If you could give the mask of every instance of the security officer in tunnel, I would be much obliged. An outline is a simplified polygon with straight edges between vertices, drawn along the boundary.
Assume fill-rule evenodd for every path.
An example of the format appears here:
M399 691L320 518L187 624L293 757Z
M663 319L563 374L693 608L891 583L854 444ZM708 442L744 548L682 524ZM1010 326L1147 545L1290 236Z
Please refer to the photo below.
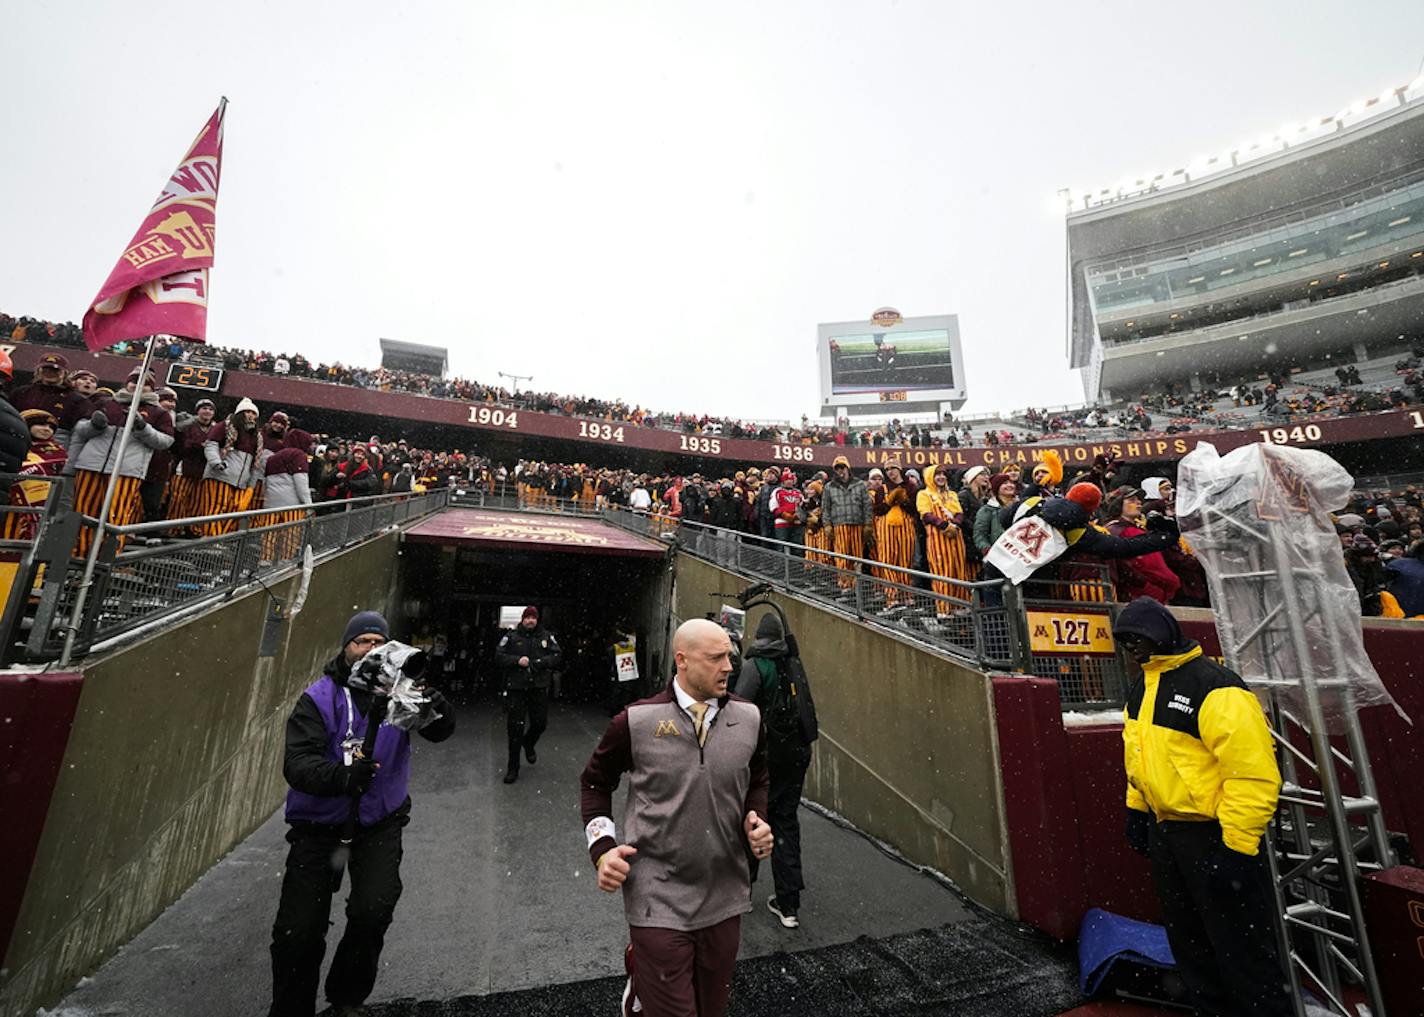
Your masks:
M538 608L531 605L524 609L519 626L502 637L496 649L495 660L503 677L508 740L508 761L503 783L509 784L516 781L519 776L521 747L529 764L536 763L535 744L547 725L548 694L552 675L562 665L562 652L553 635L540 625Z
M1276 811L1281 782L1271 736L1260 703L1239 676L1205 656L1199 644L1185 637L1172 613L1150 597L1138 597L1123 609L1112 629L1117 640L1143 670L1129 691L1123 732L1127 781L1126 838L1133 849L1149 857L1172 952L1198 1013L1284 1017L1294 1013L1277 947L1275 904L1264 833Z

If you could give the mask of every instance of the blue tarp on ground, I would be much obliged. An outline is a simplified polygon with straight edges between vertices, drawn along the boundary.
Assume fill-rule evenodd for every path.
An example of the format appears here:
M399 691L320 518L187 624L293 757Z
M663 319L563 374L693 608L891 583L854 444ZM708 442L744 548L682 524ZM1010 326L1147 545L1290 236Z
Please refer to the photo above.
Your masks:
M1080 986L1084 996L1092 996L1117 961L1124 959L1158 968L1175 968L1175 962L1163 926L1119 916L1094 907L1084 917L1078 940Z

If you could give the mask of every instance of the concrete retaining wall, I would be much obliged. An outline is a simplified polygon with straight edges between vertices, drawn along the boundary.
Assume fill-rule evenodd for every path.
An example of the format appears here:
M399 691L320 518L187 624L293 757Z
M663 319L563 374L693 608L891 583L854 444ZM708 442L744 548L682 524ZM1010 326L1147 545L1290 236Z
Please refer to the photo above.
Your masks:
M108 656L85 662L83 686L66 751L0 979L0 1013L18 1015L48 1004L150 922L278 807L286 790L281 771L284 724L296 697L335 652L345 622L356 609L391 609L397 582L397 535L391 534L360 546L316 568L303 612L286 624L275 657L258 658L258 639L269 602L261 590ZM293 577L273 589L289 602L298 581Z
M991 686L987 675L925 649L801 601L777 597L798 640L817 703L821 734L806 784L806 796L840 814L917 862L949 875L971 898L1001 913L1016 915L1009 863ZM679 621L701 616L723 603L711 593L741 590L747 583L738 577L688 555L678 555L674 610ZM753 633L762 612L754 610L746 622ZM815 873L807 873L808 892L814 892Z

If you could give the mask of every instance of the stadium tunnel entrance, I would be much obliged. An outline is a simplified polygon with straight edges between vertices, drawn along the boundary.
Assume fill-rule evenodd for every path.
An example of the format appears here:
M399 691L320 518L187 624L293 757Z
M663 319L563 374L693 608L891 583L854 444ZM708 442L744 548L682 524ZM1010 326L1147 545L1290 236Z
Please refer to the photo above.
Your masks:
M564 668L557 678L556 696L574 702L602 702L612 693L613 644L627 634L635 635L640 690L648 687L648 677L666 671L672 569L667 547L600 520L556 514L453 508L403 533L392 629L431 649L431 666L437 681L452 694L483 698L501 687L493 652L504 630L517 625L525 605L537 606L542 624L557 638L564 652Z

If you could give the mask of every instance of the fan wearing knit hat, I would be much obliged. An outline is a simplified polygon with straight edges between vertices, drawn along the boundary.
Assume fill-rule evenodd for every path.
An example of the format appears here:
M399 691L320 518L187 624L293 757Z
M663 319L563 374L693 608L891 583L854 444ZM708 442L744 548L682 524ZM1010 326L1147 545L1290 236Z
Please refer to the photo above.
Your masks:
M136 392L138 372L130 375L135 387L125 387L111 399L98 403L88 418L76 422L69 442L66 472L74 472L75 511L97 518L101 516L110 475L117 469L117 479L107 521L122 526L140 521L141 488L155 454L169 448L174 440L173 416L159 404L158 396L149 385ZM74 552L83 558L88 552L95 530L88 526L81 528ZM124 439L131 408L137 402L132 429Z
M829 529L831 550L844 557L834 559L840 568L836 583L841 590L850 590L855 583L849 572L859 572L863 567L858 559L864 559L874 551L874 533L872 499L866 481L852 477L848 457L839 454L833 461L832 477L822 491L822 523Z
M771 492L768 506L772 516L775 539L793 545L793 554L800 556L804 555L805 520L802 507L804 495L798 484L795 472L785 467L780 474L779 485Z
M1025 497L1041 496L1050 497L1056 495L1063 480L1064 472L1062 460L1056 451L1050 449L1043 452L1041 460L1033 465L1031 476L1031 483L1026 485L1023 493Z
M198 515L222 515L254 509L255 490L259 477L259 468L264 458L264 436L258 425L258 406L244 396L229 417L214 424L204 439L203 447L205 467L196 505ZM202 525L204 536L218 536L236 531L238 520L220 519Z
M279 451L286 446L286 436L290 427L290 419L287 413L281 410L277 410L271 414L264 428L263 435L265 448L271 452Z
M957 493L950 487L947 470L940 466L928 466L925 471L925 487L916 493L916 511L924 526L926 535L926 555L929 571L947 581L931 581L932 590L944 599L936 599L935 607L938 616L948 616L955 606L949 598L963 593L955 588L952 581L962 581L968 578L965 534L961 528L967 524Z
M27 384L18 386L11 391L8 398L16 411L23 412L30 409L44 409L56 417L56 441L67 446L73 427L82 419L88 418L99 405L91 397L98 383L92 372L87 370L67 376L68 361L61 355L48 353L37 366L33 380ZM71 383L79 373L93 380L85 383L86 391L80 391Z
M17 506L38 507L46 502L54 485L45 481L31 478L57 477L61 474L67 460L66 448L54 439L57 421L53 414L43 409L29 409L20 414L30 432L30 446L20 470L21 477L10 487L10 503ZM30 514L6 513L0 535L5 539L33 539L38 529L38 517Z
M1092 521L1101 503L1103 493L1095 484L1079 483L1072 486L1065 497L1043 499L1032 506L1027 515L1014 523L986 557L985 578L1005 578L1004 564L1016 558L1011 552L1006 558L1002 553L1004 541L1012 541L1019 525L1032 525L1027 521L1037 517L1058 531L1064 539L1060 553L1065 561L1078 554L1111 560L1132 558L1161 551L1176 542L1179 535L1175 521L1160 517L1149 521L1149 531L1136 536L1118 537L1092 526ZM1059 561L1051 560L1039 564L1037 577L1042 579L1045 569L1057 571ZM1012 581L1016 584L1028 578L1028 574L1013 574Z
M909 579L904 570L913 568L916 543L915 506L918 485L909 480L898 463L891 463L885 468L883 484L871 487L875 532L875 558L884 564L871 570L880 579L909 586ZM908 591L893 587L885 587L887 603L891 606L907 602L911 599Z
M197 401L192 414L179 413L176 422L176 438L173 451L178 463L177 473L170 479L168 498L168 519L190 518L197 515L199 492L206 465L204 445L216 414L216 406L212 399L204 397ZM197 535L196 529L186 528L187 535Z

